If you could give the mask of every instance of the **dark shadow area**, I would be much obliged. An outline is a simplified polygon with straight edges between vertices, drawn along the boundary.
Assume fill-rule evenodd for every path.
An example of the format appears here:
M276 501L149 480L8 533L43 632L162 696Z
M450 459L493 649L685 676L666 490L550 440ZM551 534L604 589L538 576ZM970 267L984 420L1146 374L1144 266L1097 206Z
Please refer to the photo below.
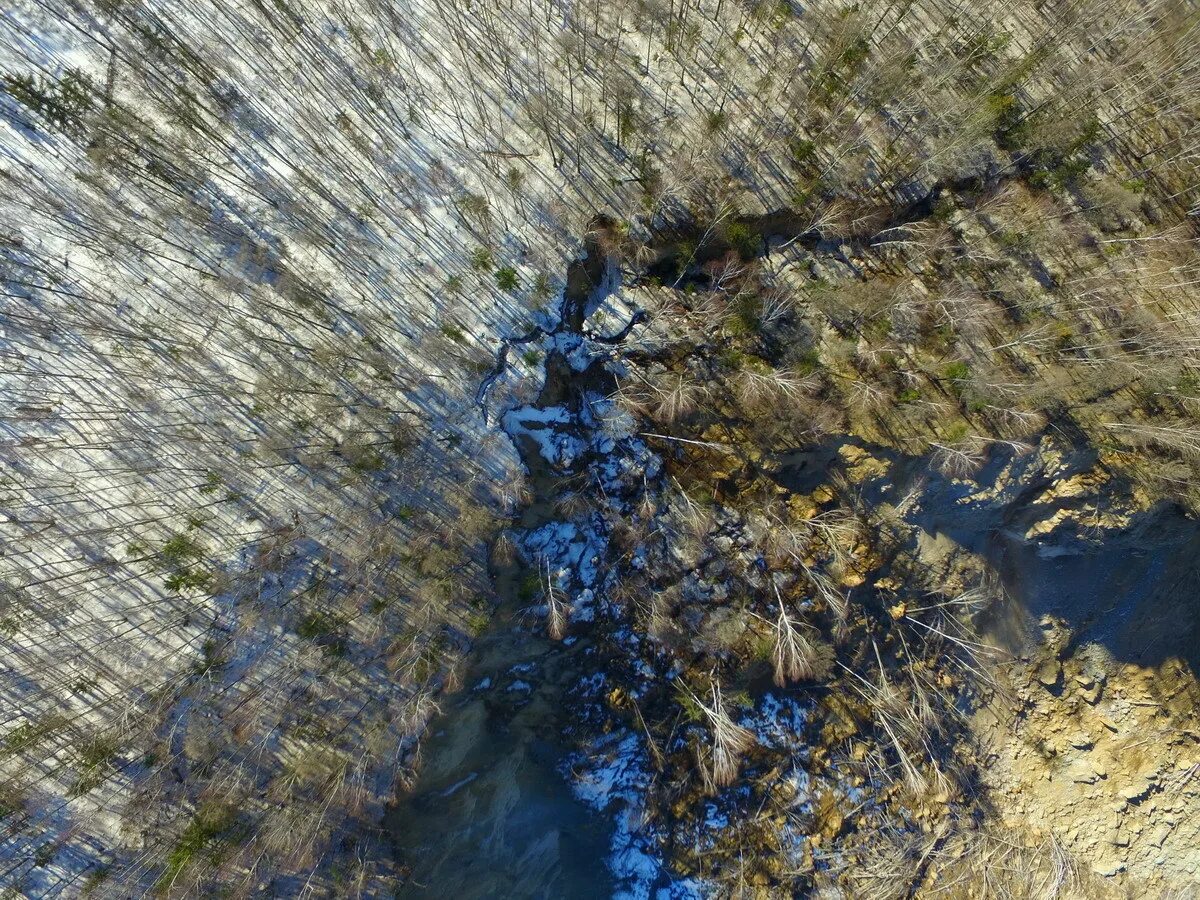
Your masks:
M1200 524L1174 505L1165 502L1132 516L1122 528L1083 528L1072 518L1043 536L1025 537L1031 525L1047 519L1057 510L1106 502L1104 488L1098 497L1062 497L1046 503L1038 498L1057 480L1035 470L1035 455L1015 459L1012 450L995 451L974 478L978 488L939 474L925 457L911 457L848 436L778 455L772 476L784 488L805 494L826 481L839 464L838 447L849 443L892 462L893 478L866 482L861 493L866 503L896 502L923 481L919 504L905 518L933 535L942 534L990 561L1015 609L996 609L979 625L1007 650L1020 653L1037 634L1039 619L1048 615L1064 619L1075 633L1074 643L1102 643L1117 661L1152 667L1176 657L1200 672ZM1075 472L1091 465L1096 455L1084 446L1072 451ZM1004 472L1013 476L1006 484L999 483ZM970 499L981 492L987 499Z
M567 648L508 620L504 628L492 631L477 644L463 694L451 699L422 748L423 766L414 791L395 804L386 820L401 866L408 868L409 879L395 896L402 898L540 898L610 896L611 878L606 867L612 824L577 800L558 768L569 750L562 736L565 692L578 680L583 641ZM513 614L511 606L497 617Z

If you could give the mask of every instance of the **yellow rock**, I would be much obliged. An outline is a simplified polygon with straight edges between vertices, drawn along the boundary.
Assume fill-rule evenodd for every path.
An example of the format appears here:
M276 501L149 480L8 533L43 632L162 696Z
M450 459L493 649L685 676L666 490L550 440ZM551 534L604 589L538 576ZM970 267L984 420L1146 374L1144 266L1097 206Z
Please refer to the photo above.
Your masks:
M795 518L802 520L810 519L818 515L820 511L818 505L813 502L811 498L801 495L794 495L788 499L788 506L791 513Z
M865 576L853 570L848 570L842 574L838 580L840 585L845 587L852 588L860 585L866 581Z
M827 503L834 499L835 495L834 491L827 485L821 485L812 492L811 496L813 500L819 504Z
M885 461L875 458L860 448L849 444L839 447L838 453L847 464L846 473L852 482L859 483L868 479L886 474L890 465Z

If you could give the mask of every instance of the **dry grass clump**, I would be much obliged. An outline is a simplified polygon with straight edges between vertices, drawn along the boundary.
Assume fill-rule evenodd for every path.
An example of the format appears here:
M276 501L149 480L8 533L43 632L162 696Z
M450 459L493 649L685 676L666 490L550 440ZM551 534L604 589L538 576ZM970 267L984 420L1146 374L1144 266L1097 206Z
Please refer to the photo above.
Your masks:
M1081 871L1075 861L1052 834L1035 841L1022 841L1022 836L990 828L980 829L957 829L944 842L927 850L930 872L936 871L937 877L929 877L919 887L920 895L932 898L980 898L984 900L1057 900L1069 898L1106 896L1108 892L1089 875Z
M679 506L679 514L690 535L697 539L702 538L710 532L715 522L714 511L710 505L693 500L676 479L675 484L678 490Z
M967 435L959 440L947 443L931 442L932 453L931 465L942 474L952 478L969 478L985 464L989 450L995 446L1007 446L1017 453L1028 452L1033 446L1023 441L993 439L978 435Z
M877 645L871 642L879 670L878 683L870 681L843 665L843 669L851 678L849 684L869 706L878 725L894 755L904 784L914 797L923 797L933 790L950 794L954 784L937 761L936 748L944 746L945 735L943 718L944 708L934 693L935 689L918 678L910 667L907 681L890 679Z
M776 586L775 591L780 608L779 616L774 625L775 641L772 657L774 668L774 684L783 688L787 683L814 678L821 672L818 649L803 635L801 623L794 622L789 613L785 604Z
M967 440L951 444L934 442L930 445L933 451L931 459L932 466L940 473L950 478L963 479L968 478L981 468L986 460L986 445L974 440Z
M710 395L709 389L698 381L682 373L666 372L622 385L613 396L620 406L632 414L645 416L660 424L674 424L700 408Z
M547 633L552 640L559 641L565 637L568 623L570 608L565 599L561 590L556 587L551 576L548 563L544 575L544 591L547 608Z
M933 831L908 829L893 825L880 828L862 849L847 872L854 896L870 900L899 900L912 897L964 900L1063 900L1067 898L1113 896L1098 880L1080 871L1075 861L1051 834L1039 840L1023 840L1021 836L992 827L979 828L964 820L949 820Z
M710 791L733 784L738 774L742 757L755 745L756 740L753 732L735 722L727 710L719 684L713 681L710 687L710 700L706 702L685 686L681 688L687 701L699 712L709 725L711 738L708 749L699 744L696 749L697 759L705 786Z
M512 565L517 560L517 550L516 543L509 531L502 531L492 545L492 561L495 566L504 567Z
M558 514L570 522L583 518L594 508L595 500L585 492L576 490L565 493L555 503L555 508Z
M850 602L848 594L837 586L831 577L823 572L802 562L801 567L817 598L822 601L831 612L834 618L834 636L840 641L844 639L849 628Z
M734 390L738 399L744 406L756 408L768 403L794 401L816 391L820 385L819 379L811 376L804 376L785 368L776 369L765 366L760 368L747 366L739 371L734 381Z

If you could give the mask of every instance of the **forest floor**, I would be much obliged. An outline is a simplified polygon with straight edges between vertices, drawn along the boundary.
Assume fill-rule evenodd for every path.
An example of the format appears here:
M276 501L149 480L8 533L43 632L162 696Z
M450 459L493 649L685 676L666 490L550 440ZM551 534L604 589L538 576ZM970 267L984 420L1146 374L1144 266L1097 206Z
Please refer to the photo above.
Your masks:
M667 895L1036 896L1194 888L1196 514L1200 508L1200 255L1197 251L1200 15L1193 0L666 2L301 0L14 0L0 17L0 463L0 699L0 896L384 896L396 891L516 892L519 884ZM423 822L459 839L432 851Z

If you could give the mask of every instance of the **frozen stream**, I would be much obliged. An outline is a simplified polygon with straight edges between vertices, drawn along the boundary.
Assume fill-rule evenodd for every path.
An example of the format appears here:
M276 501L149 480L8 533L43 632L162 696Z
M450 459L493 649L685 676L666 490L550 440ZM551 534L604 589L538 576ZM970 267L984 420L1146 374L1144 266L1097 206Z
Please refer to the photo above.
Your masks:
M560 322L512 342L544 354L546 378L538 399L529 405L500 411L498 423L514 442L527 469L530 499L513 534L520 558L493 573L502 602L489 628L476 644L459 694L447 698L423 745L423 763L416 786L390 812L388 822L399 864L410 873L401 897L508 898L687 897L695 893L687 886L672 882L653 857L641 832L640 793L648 776L639 737L628 733L592 734L573 712L604 689L603 666L585 626L604 613L606 590L616 577L605 564L608 539L607 516L593 507L565 515L560 505L570 492L604 505L603 513L620 515L658 477L659 461L633 433L633 422L608 402L620 365L615 349L639 319L608 337L590 333L584 322L616 285L619 278L594 241L585 259L571 267ZM548 577L569 605L572 626L562 642L547 638L541 584ZM481 390L481 400L495 380L506 376L507 347Z

